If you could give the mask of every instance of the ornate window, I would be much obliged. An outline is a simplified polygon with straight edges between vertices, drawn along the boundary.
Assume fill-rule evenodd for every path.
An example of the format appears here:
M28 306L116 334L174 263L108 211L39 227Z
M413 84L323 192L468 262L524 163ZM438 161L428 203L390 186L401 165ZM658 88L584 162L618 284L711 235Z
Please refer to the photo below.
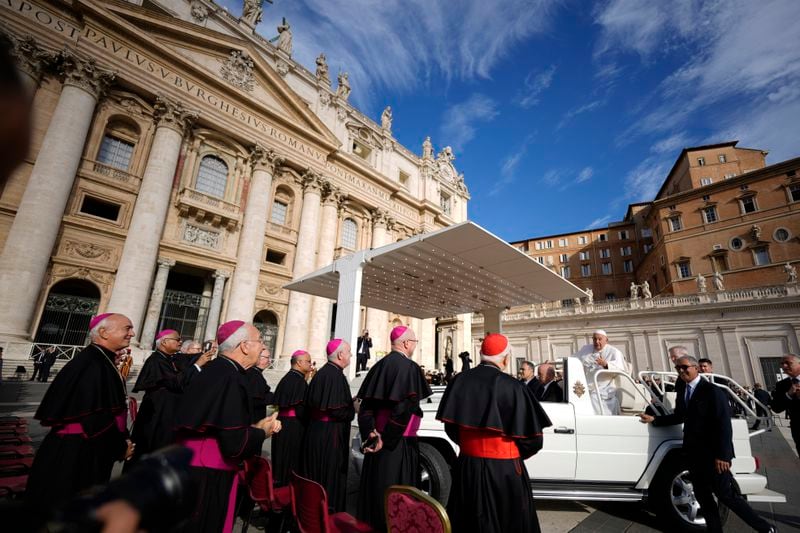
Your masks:
M451 216L452 204L450 196L444 193L440 193L440 206L444 215Z
M561 274L562 278L569 278L570 276L570 267L568 266L563 266L560 268Z
M730 241L730 247L731 249L736 251L741 250L744 246L744 242L741 238L737 237L733 237Z
M751 195L745 197L739 198L740 206L742 214L747 214L755 212L758 208L756 202L755 196L751 194Z
M135 144L119 138L110 134L106 134L102 141L97 158L98 162L117 169L127 171L129 168Z
M774 232L773 237L775 241L780 242L786 242L790 239L791 235L788 229L782 227L778 227Z
M207 155L202 158L198 172L196 183L196 190L218 198L224 198L227 184L228 174L228 166L221 158L211 155Z
M771 263L768 248L765 246L760 246L752 249L753 256L755 265L758 266L767 265Z
M690 265L690 261L681 261L676 264L677 269L678 277L682 279L688 278L692 276Z
M284 202L276 199L273 203L271 215L271 222L280 225L286 225L288 209L288 204Z
M353 220L348 218L343 221L341 233L341 246L350 250L355 250L357 245L357 238L358 228L356 222Z
M718 221L717 211L715 206L710 206L702 209L702 214L704 223L714 223Z
M670 230L673 231L678 231L682 229L682 224L681 217L679 216L673 216L668 219L669 223Z

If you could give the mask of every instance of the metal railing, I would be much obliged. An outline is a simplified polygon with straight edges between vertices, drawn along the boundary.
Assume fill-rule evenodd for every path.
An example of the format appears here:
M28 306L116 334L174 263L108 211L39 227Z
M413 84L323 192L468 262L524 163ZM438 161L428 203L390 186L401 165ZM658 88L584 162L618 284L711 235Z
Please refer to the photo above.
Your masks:
M62 360L69 361L79 352L86 347L83 345L70 345L41 343L32 343L29 350L28 359L32 359L36 355L46 350L51 347L55 347L56 360Z

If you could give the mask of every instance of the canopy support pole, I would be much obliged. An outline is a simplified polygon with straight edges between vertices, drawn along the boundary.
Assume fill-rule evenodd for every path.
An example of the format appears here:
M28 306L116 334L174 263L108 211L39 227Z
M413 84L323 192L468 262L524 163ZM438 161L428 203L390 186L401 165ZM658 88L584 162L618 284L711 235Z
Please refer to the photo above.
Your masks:
M484 334L495 333L502 333L501 320L502 313L507 309L504 307L498 307L496 308L489 308L481 310L484 320Z
M341 258L336 261L336 269L339 275L335 330L335 337L342 339L350 344L353 358L355 358L360 321L360 304L363 268L365 264L365 251ZM347 370L348 377L352 380L355 376L356 363L352 360Z

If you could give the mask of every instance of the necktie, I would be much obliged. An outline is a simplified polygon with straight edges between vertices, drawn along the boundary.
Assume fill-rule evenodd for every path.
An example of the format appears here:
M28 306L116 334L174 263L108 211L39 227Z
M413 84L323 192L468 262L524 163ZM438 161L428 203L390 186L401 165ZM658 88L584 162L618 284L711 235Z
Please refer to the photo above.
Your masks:
M691 398L692 392L692 388L691 386L687 384L687 387L685 397L685 403L688 407L689 402Z

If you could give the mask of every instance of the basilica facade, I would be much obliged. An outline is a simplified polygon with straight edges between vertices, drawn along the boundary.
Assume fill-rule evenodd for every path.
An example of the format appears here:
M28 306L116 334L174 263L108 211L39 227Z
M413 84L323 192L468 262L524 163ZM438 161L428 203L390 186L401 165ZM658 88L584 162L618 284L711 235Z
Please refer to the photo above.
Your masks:
M391 108L378 120L368 118L348 102L352 88L345 72L332 81L322 52L312 73L293 59L291 26L285 21L277 28L278 38L267 39L254 30L263 15L261 2L246 2L241 14L231 13L209 0L98 1L8 0L0 4L1 29L13 41L20 68L32 94L35 129L28 158L6 184L0 197L0 337L10 357L30 355L32 343L74 346L85 344L90 315L111 310L131 317L142 352L148 350L158 329L176 328L184 338L211 339L219 322L236 319L254 322L275 354L283 357L300 347L321 358L335 318L335 302L285 290L283 285L353 251L377 247L466 220L469 194L448 146L437 152L428 138L417 154L393 138ZM390 326L406 324L418 330L420 364L438 367L437 346L456 352L470 347L470 317L444 317L441 324L365 308L360 319L374 340L373 353L387 351Z

